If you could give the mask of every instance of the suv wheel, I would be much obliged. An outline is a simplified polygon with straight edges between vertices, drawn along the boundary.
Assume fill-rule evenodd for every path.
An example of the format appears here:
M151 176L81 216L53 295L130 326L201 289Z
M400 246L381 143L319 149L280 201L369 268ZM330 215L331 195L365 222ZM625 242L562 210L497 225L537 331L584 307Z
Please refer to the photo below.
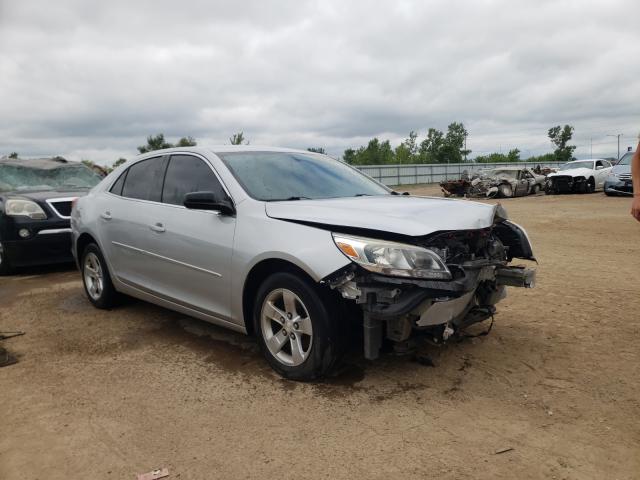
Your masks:
M6 253L0 243L0 275L8 275L12 273L13 269L7 257Z
M84 288L88 298L95 307L102 309L107 309L115 306L117 293L113 286L107 266L103 256L99 248L95 243L90 243L84 250L82 254L81 269Z
M333 300L308 280L292 273L277 273L267 278L259 289L253 314L255 331L258 337L261 349L266 359L273 369L285 378L296 380L310 380L323 376L335 365L342 353L346 332L339 337L336 315L338 311Z

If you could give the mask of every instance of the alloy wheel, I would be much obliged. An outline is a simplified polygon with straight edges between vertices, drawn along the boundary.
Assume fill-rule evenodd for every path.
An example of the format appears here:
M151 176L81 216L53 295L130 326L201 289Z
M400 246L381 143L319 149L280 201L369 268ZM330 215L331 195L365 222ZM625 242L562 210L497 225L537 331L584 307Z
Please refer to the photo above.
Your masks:
M288 366L297 366L303 363L308 358L313 342L313 331L311 319L307 309L299 297L289 289L275 289L266 296L261 309L260 322L263 338L269 352L281 363Z
M95 253L91 252L85 256L83 272L84 274L84 282L88 293L91 298L96 301L100 299L104 288L104 276L102 267L99 259Z

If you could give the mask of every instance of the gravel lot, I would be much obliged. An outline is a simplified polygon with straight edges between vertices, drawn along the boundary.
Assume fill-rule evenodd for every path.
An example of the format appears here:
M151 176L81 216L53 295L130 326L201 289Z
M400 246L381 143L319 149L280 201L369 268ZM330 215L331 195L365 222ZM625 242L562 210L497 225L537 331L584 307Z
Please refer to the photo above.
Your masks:
M0 479L127 479L156 467L168 467L171 479L258 478L442 478L449 479L482 478L640 479L640 225L629 216L629 200L595 195L527 197L502 201L512 219L527 228L539 260L537 289L513 289L500 307L491 335L430 351L436 367L421 366L407 358L388 356L370 364L354 353L341 373L321 384L288 383L273 374L258 354L253 340L135 300L109 312L95 310L84 297L78 273L70 269L38 270L0 279L0 331L25 330L26 335L1 342L21 360L15 365L0 369ZM438 194L436 187L417 187L412 192Z

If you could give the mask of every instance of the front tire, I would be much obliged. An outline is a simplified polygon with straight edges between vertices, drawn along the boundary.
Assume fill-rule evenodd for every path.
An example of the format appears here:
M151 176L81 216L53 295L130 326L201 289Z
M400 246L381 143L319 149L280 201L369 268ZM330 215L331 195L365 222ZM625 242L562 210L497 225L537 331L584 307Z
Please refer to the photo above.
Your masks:
M85 292L90 302L97 308L104 309L108 309L116 305L117 293L113 285L107 265L99 248L95 243L91 243L83 250L80 265Z
M502 197L509 198L513 196L513 189L511 185L505 184L501 184L498 188L499 192Z
M540 190L540 186L539 184L535 184L532 189L531 195L535 195L539 194Z
M284 272L274 274L267 278L259 288L253 314L254 327L262 352L270 366L279 374L287 379L305 381L320 378L329 372L343 354L346 333L340 334L337 326L340 319L336 318L339 312L336 303L328 293L321 290L309 280L299 275Z
M1 250L0 251L0 276L11 275L9 274L13 273L13 268L9 260L5 251Z

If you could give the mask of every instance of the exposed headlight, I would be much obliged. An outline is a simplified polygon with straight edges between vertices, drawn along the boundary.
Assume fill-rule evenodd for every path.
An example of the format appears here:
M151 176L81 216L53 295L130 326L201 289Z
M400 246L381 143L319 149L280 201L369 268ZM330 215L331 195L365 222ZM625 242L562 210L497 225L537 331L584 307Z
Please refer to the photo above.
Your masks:
M5 213L9 216L24 216L33 219L46 219L47 217L45 213L39 205L31 200L26 199L10 198L5 203Z
M610 171L608 176L616 179L618 178L618 175L612 171Z
M367 270L385 275L440 280L451 280L451 274L441 258L434 252L428 249L412 245L380 240L337 234L333 234L333 238L336 245L344 255Z

